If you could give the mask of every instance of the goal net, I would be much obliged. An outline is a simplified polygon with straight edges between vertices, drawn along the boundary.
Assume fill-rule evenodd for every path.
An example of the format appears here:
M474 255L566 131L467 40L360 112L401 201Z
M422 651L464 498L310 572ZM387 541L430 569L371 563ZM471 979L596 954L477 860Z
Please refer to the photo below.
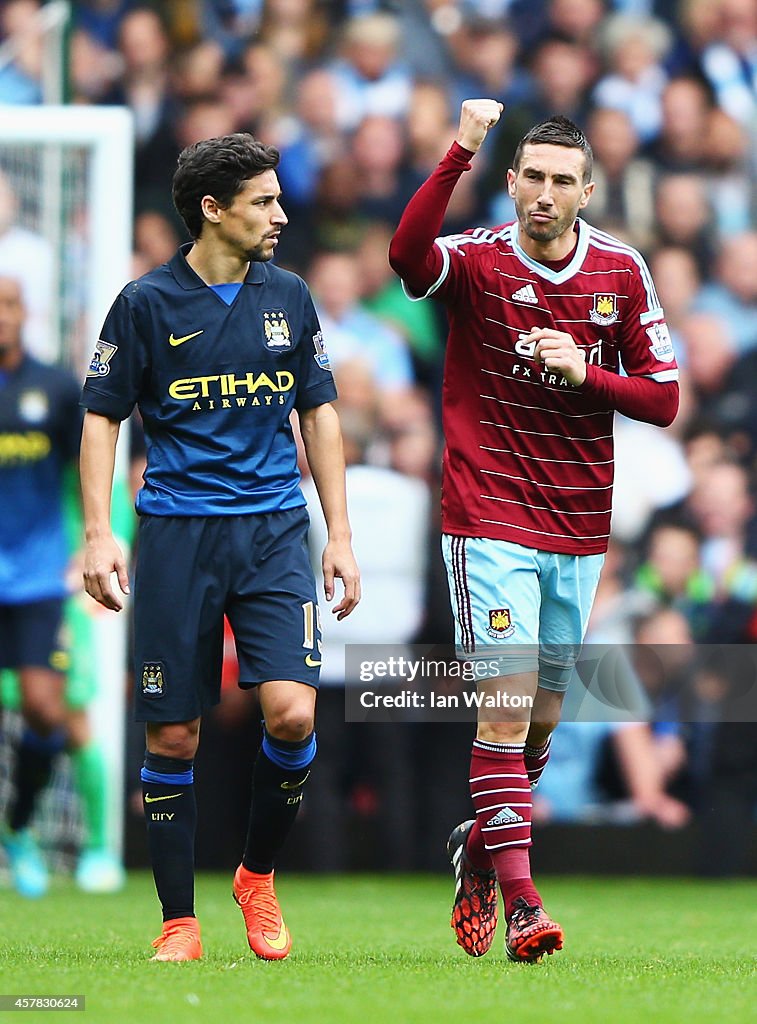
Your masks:
M21 281L28 313L24 345L38 359L63 364L82 381L101 326L112 300L129 279L131 259L133 130L130 112L122 108L56 107L3 107L0 117L0 271ZM93 731L107 757L107 832L112 853L121 855L122 835L126 648L126 615L107 612L88 598L79 602L89 621L78 642L87 646L77 660L87 663L97 683L96 696L87 710ZM78 846L82 818L71 793L70 768L64 759L37 812L35 824L40 838L56 860ZM9 768L19 723L14 713L4 713L0 745L0 811L4 810L11 795ZM125 440L118 445L114 491L114 515L128 522L127 456Z

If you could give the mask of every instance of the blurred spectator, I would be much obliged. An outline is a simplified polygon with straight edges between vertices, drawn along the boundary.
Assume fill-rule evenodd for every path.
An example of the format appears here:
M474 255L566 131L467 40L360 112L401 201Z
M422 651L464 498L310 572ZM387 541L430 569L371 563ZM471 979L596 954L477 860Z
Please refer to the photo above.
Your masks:
M117 54L88 32L81 29L72 31L69 52L69 68L71 95L71 102L78 104L95 104L101 102L106 94L114 88L114 84L122 70L122 64Z
M725 386L737 357L733 337L727 321L711 313L694 311L685 315L679 323L679 338L681 342L687 380L693 389L699 414L717 418L721 392Z
M714 465L697 481L687 504L703 537L701 556L703 568L714 579L717 592L731 594L746 602L757 602L757 563L755 559L755 532L757 525L754 500L747 471L735 462L723 461Z
M727 325L737 351L742 353L757 347L757 230L751 230L723 240L717 258L715 279L704 284L695 302L695 307L698 311L710 313Z
M51 328L53 309L54 254L52 247L42 235L19 224L19 201L8 177L0 171L0 273L9 274L21 282L26 315L23 325L23 337L25 349L34 357L48 363L55 361L61 355L55 348L55 335Z
M315 257L307 274L324 334L328 339L328 349L332 365L337 369L342 362L352 358L363 358L369 361L381 393L401 392L410 388L413 382L412 364L405 342L399 333L359 305L361 287L356 260L352 254L345 252L322 252Z
M0 39L7 50L9 59L0 66L0 103L17 104L37 104L43 100L40 82L43 56L40 17L40 3L35 0L7 0L0 9Z
M232 110L220 100L212 97L199 98L185 105L174 122L174 136L178 145L182 148L206 138L230 134L237 130Z
M712 213L705 181L701 175L690 173L669 173L661 176L657 183L655 194L655 215L657 244L679 246L689 250L696 260L699 273L704 276L710 273L714 257L715 240L712 233Z
M312 0L266 0L263 6L263 14L260 30L262 36L281 62L291 71L305 67L320 56L324 48L329 42L327 12L329 5ZM242 0L249 4L250 0Z
M627 543L639 541L654 511L675 505L687 495L690 485L690 477L681 446L672 433L650 424L645 424L617 415L615 419L615 452L616 474L613 496L613 533L616 538Z
M265 0L200 0L202 38L211 38L221 45L227 58L231 59L237 56L241 50L244 41L254 35L259 28Z
M700 289L702 281L696 259L688 248L683 246L668 245L657 249L652 254L649 262L658 295L666 315L666 322L669 327L679 365L685 367L687 358L685 348L679 337L680 326L685 316L691 311L694 300Z
M639 139L645 144L655 138L661 127L661 97L667 78L662 62L671 45L672 35L667 26L657 19L620 14L609 16L603 23L600 34L607 63L607 72L596 85L592 95L593 102L598 106L620 110L628 116Z
M342 129L353 130L369 114L400 118L407 108L412 85L410 74L398 59L399 37L399 22L390 14L376 13L357 16L349 19L344 28L339 56L330 66L337 84L337 118Z
M593 47L597 45L599 32L605 13L604 0L549 0L546 23L548 31L581 45Z
M757 111L757 5L751 0L718 0L714 5L717 19L716 38L705 47L701 57L701 69L714 91L718 104L730 115L743 124L749 123Z
M530 65L535 87L529 106L531 122L539 122L556 113L562 114L579 123L585 122L589 104L589 91L597 76L597 61L590 46L557 36L548 36L539 42L531 56Z
M369 115L362 120L354 133L348 158L354 165L358 178L358 211L368 219L385 221L393 224L398 221L406 203L422 182L421 176L408 167L405 158L405 142L403 126L397 121L384 116Z
M179 247L181 240L172 223L162 213L146 210L136 217L134 227L134 258L137 264L135 278L169 261Z
M337 158L325 166L320 175L314 202L301 211L301 215L291 220L286 233L282 234L277 253L277 261L303 273L314 256L319 250L344 251L354 251L363 235L367 225L366 218L358 211L359 191L359 180L353 162ZM283 201L286 207L286 197Z
M305 206L312 202L317 191L319 179L325 166L343 155L345 142L336 120L336 84L332 75L324 69L315 69L302 77L298 84L295 104L295 115L280 122L274 142L280 150L281 158L278 175L288 208Z
M715 592L714 580L706 574L701 565L700 534L693 524L671 517L667 520L663 517L651 529L646 544L647 556L635 575L635 585L640 591L650 594L660 608L671 607L684 616L694 639L701 642L710 638L711 603Z
M177 101L172 89L169 64L170 42L166 27L156 10L146 7L138 7L128 11L120 22L118 34L118 49L123 62L123 73L117 84L103 98L103 103L127 105L133 113L136 141L135 164L135 203L137 211L145 208L166 209L170 193L170 184L179 148L173 130L177 109Z
M191 102L192 100L212 98L218 95L224 63L223 49L216 41L204 40L177 54L173 64L173 91L182 102Z
M583 215L589 221L608 231L623 234L634 247L647 250L651 244L655 222L654 199L654 168L650 160L639 156L639 138L628 115L623 110L606 107L592 111L587 126L588 137L594 153L593 179L597 184L591 203Z
M434 168L454 137L456 126L450 114L450 105L447 90L438 84L420 81L413 86L407 118L407 144L409 152L409 163L418 175L425 178Z
M410 301L388 263L388 249L393 230L389 223L376 222L368 226L362 238L357 253L362 290L361 305L387 322L404 337L411 351L418 375L424 384L439 384L433 368L438 368L443 350L443 335L441 326L432 304Z
M135 6L135 0L79 0L73 7L74 25L82 29L83 33L105 49L112 50L117 46L119 28L125 14Z
M663 170L682 172L701 170L707 159L707 129L708 117L713 107L712 95L704 82L695 76L680 76L671 80L664 89L661 102L662 120L661 130L650 147L649 154Z
M529 101L531 89L529 77L518 64L519 42L515 33L505 20L487 19L473 16L463 20L460 30L450 37L450 49L454 64L447 73L449 80L449 92L452 109L458 110L464 100L473 96L487 96L500 100L509 108Z
M732 117L720 109L713 109L708 119L707 152L707 183L710 202L713 209L716 229L719 238L747 231L750 226L750 207L754 185L747 165L749 140L747 130Z

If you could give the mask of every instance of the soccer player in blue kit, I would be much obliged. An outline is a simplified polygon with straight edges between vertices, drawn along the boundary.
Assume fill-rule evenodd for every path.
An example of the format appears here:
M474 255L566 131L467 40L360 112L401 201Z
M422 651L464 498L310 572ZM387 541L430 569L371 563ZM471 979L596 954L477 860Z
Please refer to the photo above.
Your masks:
M242 910L250 948L262 959L286 958L292 943L273 888L274 861L296 816L316 750L314 719L320 660L320 635L315 588L306 545L308 518L301 490L290 413L297 410L304 446L329 529L323 564L327 600L334 597L336 577L341 577L345 592L332 611L341 619L353 610L360 598L359 574L352 552L346 505L341 434L333 402L336 392L317 318L307 287L298 276L270 264L285 218L277 176L278 150L240 133L195 143L181 153L173 182L173 200L194 241L182 246L170 262L126 286L108 313L85 384L81 468L86 540L84 579L88 593L106 607L118 611L124 605L110 578L115 573L122 593L129 593L128 569L110 528L110 494L119 424L138 404L144 423L148 463L136 504L140 516L135 577L135 717L146 722L146 754L141 774L150 856L164 920L153 960L188 961L203 955L194 905L194 835L197 822L192 769L203 710L219 701L224 613L235 635L242 688L258 686L265 736L254 768L248 837L232 890Z
M0 279L0 668L17 671L24 731L16 753L14 795L0 839L8 857L14 885L21 894L31 898L42 896L48 889L48 872L29 826L38 796L49 781L55 756L66 746L66 709L64 699L66 652L61 649L60 635L66 589L65 576L69 556L63 521L62 496L65 471L74 464L79 444L81 421L76 380L62 369L42 364L23 351L22 328L26 317L21 283L4 275Z

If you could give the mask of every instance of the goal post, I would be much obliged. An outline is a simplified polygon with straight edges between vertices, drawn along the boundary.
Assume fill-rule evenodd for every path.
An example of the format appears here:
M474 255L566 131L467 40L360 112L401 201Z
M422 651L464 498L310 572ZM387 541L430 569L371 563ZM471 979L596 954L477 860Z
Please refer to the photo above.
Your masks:
M41 345L47 348L34 354L65 365L82 381L109 306L130 278L132 244L133 128L131 112L124 107L46 106L2 107L0 114L0 171L16 201L13 227L20 244L3 259L0 232L0 273L27 275L25 298L33 297L46 312L41 318ZM103 749L107 765L107 828L110 850L120 857L123 845L126 635L126 612L117 615L88 600L90 659L97 682L97 695L88 710L92 728ZM114 488L114 518L124 519L123 503L128 503L128 439L123 430L117 449ZM41 253L48 253L51 273L35 280L33 274ZM28 266L23 265L25 251L29 251Z

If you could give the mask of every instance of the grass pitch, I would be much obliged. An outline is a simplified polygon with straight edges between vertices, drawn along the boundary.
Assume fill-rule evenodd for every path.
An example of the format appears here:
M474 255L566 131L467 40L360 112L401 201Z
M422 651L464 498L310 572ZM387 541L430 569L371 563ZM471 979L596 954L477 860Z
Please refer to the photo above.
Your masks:
M452 878L373 876L282 877L276 887L295 941L291 958L274 964L255 960L246 945L241 915L230 897L231 876L203 875L197 881L197 902L206 954L202 961L185 964L149 964L150 941L161 929L150 875L132 873L125 891L112 897L85 896L63 881L41 902L28 902L7 891L0 893L0 994L85 994L85 1024L163 1024L268 1022L277 1024L464 1024L478 1021L571 1024L697 1024L754 1020L757 997L757 963L753 946L757 925L757 883L622 879L615 880L541 879L544 901L566 930L566 949L537 966L510 965L504 957L502 928L488 957L473 961L456 947L448 922ZM62 1011L23 1012L21 1019L50 1020Z

